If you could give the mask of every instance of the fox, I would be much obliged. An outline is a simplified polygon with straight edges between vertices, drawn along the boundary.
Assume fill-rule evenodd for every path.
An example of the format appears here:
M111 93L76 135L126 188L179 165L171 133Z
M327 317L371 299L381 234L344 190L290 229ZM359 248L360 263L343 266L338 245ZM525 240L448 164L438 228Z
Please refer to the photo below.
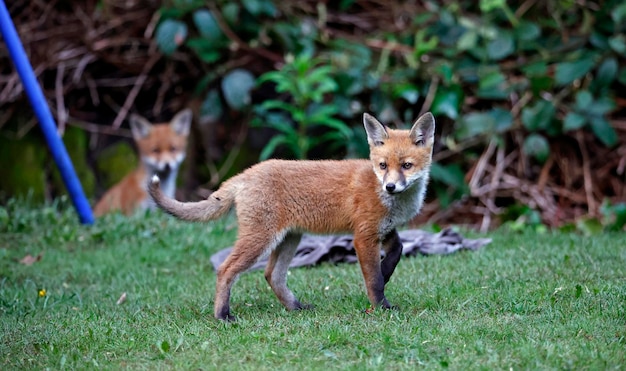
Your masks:
M186 156L186 149L193 115L191 109L184 109L175 115L169 123L154 124L139 115L134 114L130 116L129 122L133 138L138 151L139 159L138 167L127 175L123 179L108 190L95 205L93 210L94 216L99 217L118 210L127 216L142 209L155 208L147 192L147 185L153 175L158 175L162 182L161 186L163 193L169 197L174 197L176 186L177 173Z
M270 255L263 275L277 298L287 310L310 309L312 305L301 303L287 286L288 269L303 232L318 234L351 233L371 308L393 308L385 296L384 290L402 255L402 245L396 228L415 217L422 208L428 184L434 143L435 119L428 111L417 119L410 130L392 129L387 127L370 114L364 112L363 121L370 152L369 159L321 160L289 160L271 159L258 163L226 181L206 199L196 202L180 202L168 196L162 191L158 173L153 177L148 187L149 193L157 206L167 213L184 221L203 222L219 219L234 208L238 224L237 239L230 254L217 270L214 310L215 318L226 321L236 320L230 309L231 288L238 277L261 258Z

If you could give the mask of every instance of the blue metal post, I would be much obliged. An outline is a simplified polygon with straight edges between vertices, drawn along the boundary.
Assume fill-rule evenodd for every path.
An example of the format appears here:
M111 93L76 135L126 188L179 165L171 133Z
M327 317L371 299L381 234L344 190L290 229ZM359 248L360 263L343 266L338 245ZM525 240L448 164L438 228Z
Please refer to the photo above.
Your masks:
M57 131L57 127L23 47L4 1L0 0L0 30L28 97L42 129L44 136L77 212L81 223L91 225L94 221L92 211L65 147Z

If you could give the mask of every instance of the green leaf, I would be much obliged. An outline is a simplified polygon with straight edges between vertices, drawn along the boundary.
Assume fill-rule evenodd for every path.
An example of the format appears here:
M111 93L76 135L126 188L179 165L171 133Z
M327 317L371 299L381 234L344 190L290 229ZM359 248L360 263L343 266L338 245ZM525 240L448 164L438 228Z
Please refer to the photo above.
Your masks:
M437 36L427 37L427 29L423 28L416 32L414 40L414 57L418 60L423 55L432 51L436 49L439 43L439 39Z
M611 17L615 23L616 24L622 24L623 21L626 20L626 2L623 2L619 5L614 7L611 11Z
M604 116L614 109L616 105L614 99L606 96L601 97L588 106L585 112L592 117L602 117Z
M622 34L619 34L612 37L610 37L608 41L609 45L614 51L623 56L626 56L626 35Z
M521 21L518 26L514 31L516 36L518 40L523 41L531 41L537 39L541 34L541 29L536 23L532 22L525 21Z
M211 42L207 39L203 38L192 38L187 41L187 46L194 50L201 60L207 63L212 63L220 59L222 54L219 50L219 46Z
M504 0L480 0L479 3L480 10L484 13L487 13L495 9L500 9L505 6L506 6L506 1Z
M279 121L269 119L260 126L262 126L277 130L277 131L281 132L288 137L294 137L298 135L295 127L291 125L290 121L285 120Z
M542 135L535 133L531 133L525 140L523 146L523 150L526 155L533 157L542 163L546 161L550 153L550 149L549 144L546 138Z
M534 105L525 107L522 111L522 122L527 129L531 131L546 130L550 127L553 118L554 118L556 110L554 105L551 101L541 100Z
M430 174L433 179L441 182L449 186L457 189L466 190L468 189L467 185L464 178L466 176L458 164L452 164L444 166L434 162L431 166L431 170Z
M602 220L603 225L610 231L618 231L623 230L626 223L626 203L621 202L614 205L612 205L606 198L600 208L603 217Z
M235 110L241 110L249 106L251 102L250 93L256 83L254 75L245 69L234 69L227 74L222 80L221 84L224 97L228 105Z
M219 92L215 89L211 89L207 94L201 105L199 113L200 118L209 120L210 121L215 121L219 119L223 113L222 103L219 96ZM203 120L199 120L202 122Z
M337 108L332 105L328 105L323 104L319 105L311 105L308 111L308 113L309 117L317 119L321 119L324 117L329 117L334 115L337 114Z
M467 114L460 119L458 123L459 127L456 133L457 139L466 139L492 132L495 126L495 120L491 114L484 112L473 112Z
M531 63L522 67L522 70L525 75L529 77L536 76L543 76L547 74L548 68L547 63L543 61L539 61L537 62Z
M506 77L501 73L497 67L493 68L489 67L480 72L479 75L480 80L479 85L478 96L483 98L492 99L502 99L507 98L507 94L505 90Z
M595 63L593 58L588 57L576 61L559 63L556 65L555 74L555 80L557 85L561 86L569 84L578 79L582 77L589 72Z
M175 20L167 19L160 23L155 33L155 37L158 47L164 54L169 55L173 54L176 49L182 44L184 43L187 36L187 27L185 23Z
M535 95L539 95L543 91L549 91L552 89L554 81L553 78L547 75L542 76L536 76L530 77L531 90Z
M243 6L248 12L254 16L259 16L262 10L262 1L258 0L242 0L241 2Z
M595 91L600 90L604 88L609 88L615 79L617 75L618 69L618 63L616 58L610 57L603 61L600 65L597 70L596 75L592 83L591 89Z
M603 228L601 222L596 218L582 218L577 220L576 225L578 229L584 234L588 236L603 233Z
M282 134L274 135L271 140L265 145L259 157L259 160L262 161L269 159L279 146L285 144L289 143L288 137Z
M487 43L486 49L487 55L491 60L500 60L512 54L515 50L515 43L512 35L510 32L503 30L499 30L495 38Z
M478 33L473 30L468 30L462 34L457 41L457 49L461 51L474 49L477 45L478 41Z
M241 8L239 4L235 2L226 2L221 9L222 15L228 24L232 26L239 24Z
M576 95L576 106L578 110L583 111L587 110L591 105L593 102L593 97L591 93L587 90L580 90Z
M431 106L431 110L434 115L444 115L454 120L458 118L459 115L460 103L462 99L462 93L461 88L457 86L449 89L438 89L435 95L435 97Z
M400 97L404 99L409 103L414 104L416 103L420 96L419 91L415 85L411 83L403 83L399 84L394 84L393 89L393 93L394 97Z
M295 115L297 110L299 110L298 108L289 103L283 101L277 100L267 100L262 103L261 106L264 110L270 110L277 109L285 111L290 113L292 116Z
M159 344L159 348L161 352L165 353L169 352L170 348L170 343L164 340Z
M626 203L619 203L611 207L611 213L613 216L610 221L610 223L607 228L612 231L618 231L623 230L626 223Z
M565 132L579 129L583 127L587 121L585 117L575 112L569 112L566 116L564 120L563 127L563 129Z
M617 144L618 138L616 133L614 129L606 119L602 117L599 117L591 119L590 124L591 128L596 137L607 147L611 147Z
M352 136L352 132L348 126L342 121L337 119L331 118L326 118L322 120L318 120L314 121L317 125L325 126L334 129L338 132L342 134L342 135L345 140L349 140Z
M200 9L195 11L193 15L193 21L201 36L210 42L216 42L222 39L224 35L223 34L217 22L211 12L205 9Z
M513 119L511 111L496 107L489 112L489 115L493 118L494 124L494 129L498 132L505 132L509 130L513 127Z

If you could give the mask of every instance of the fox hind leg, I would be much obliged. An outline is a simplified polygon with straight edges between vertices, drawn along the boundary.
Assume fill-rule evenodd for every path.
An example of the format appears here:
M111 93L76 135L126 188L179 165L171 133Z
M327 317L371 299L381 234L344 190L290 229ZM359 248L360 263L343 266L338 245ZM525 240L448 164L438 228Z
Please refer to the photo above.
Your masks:
M277 236L270 233L262 234L255 234L243 233L240 228L240 233L231 253L219 267L217 273L215 301L214 314L217 319L229 321L233 321L235 318L230 312L230 295L232 286L239 275L251 267L260 257L266 251L272 249L281 242L282 236Z
M271 254L265 270L265 278L281 303L289 310L309 309L312 306L301 304L286 284L288 271L290 263L295 255L297 247L301 238L301 234L289 233L274 249Z

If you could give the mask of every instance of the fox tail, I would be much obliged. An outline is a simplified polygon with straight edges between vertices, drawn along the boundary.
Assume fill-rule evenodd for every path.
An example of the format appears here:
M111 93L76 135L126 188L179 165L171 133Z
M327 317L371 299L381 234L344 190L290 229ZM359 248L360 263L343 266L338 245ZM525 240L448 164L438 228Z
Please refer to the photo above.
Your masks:
M182 220L202 222L217 219L227 213L234 203L234 195L227 189L221 189L214 193L205 200L197 202L181 202L163 195L160 185L160 180L158 176L154 175L148 185L148 192L157 206L169 214Z

